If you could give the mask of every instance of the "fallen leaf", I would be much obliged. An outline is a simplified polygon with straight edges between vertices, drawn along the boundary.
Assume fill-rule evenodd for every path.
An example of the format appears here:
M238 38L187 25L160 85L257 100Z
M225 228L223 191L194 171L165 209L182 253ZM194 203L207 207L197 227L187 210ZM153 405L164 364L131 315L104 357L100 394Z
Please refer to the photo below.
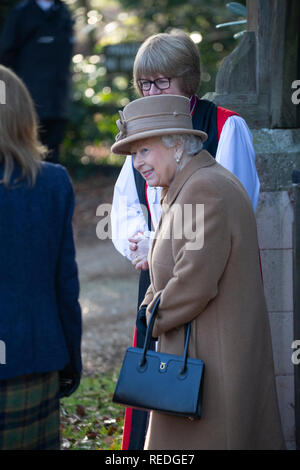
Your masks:
M108 429L108 435L110 436L114 434L117 430L117 427L115 426L110 426Z
M89 431L86 433L86 436L90 439L96 439L98 435L98 433L97 432Z
M78 404L76 407L76 412L79 416L84 417L82 416L86 416L86 412L84 407L83 406Z

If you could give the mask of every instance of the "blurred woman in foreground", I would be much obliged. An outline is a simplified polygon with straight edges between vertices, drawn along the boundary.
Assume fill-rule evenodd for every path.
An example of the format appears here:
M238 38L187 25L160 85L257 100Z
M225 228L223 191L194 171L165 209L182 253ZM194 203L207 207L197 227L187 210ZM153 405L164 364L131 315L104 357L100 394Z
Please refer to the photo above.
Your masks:
M78 302L79 287L72 228L72 217L74 206L73 190L68 174L62 166L40 161L46 149L42 147L37 139L37 124L32 101L24 84L12 71L0 65L0 82L5 92L5 103L0 105L0 326L0 338L4 353L0 365L0 449L58 449L60 444L59 427L59 397L71 394L79 385L81 370L81 310Z

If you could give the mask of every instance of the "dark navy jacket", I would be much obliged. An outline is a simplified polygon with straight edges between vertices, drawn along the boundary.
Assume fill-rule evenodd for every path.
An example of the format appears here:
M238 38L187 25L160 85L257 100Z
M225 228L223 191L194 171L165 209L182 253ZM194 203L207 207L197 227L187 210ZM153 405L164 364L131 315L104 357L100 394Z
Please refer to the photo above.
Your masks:
M28 188L28 184L23 181L14 189L8 189L0 183L0 339L5 345L5 364L0 364L0 379L6 379L26 374L60 370L69 364L69 368L79 376L81 371L80 343L81 339L81 311L79 303L79 286L72 228L72 218L74 206L74 198L72 185L66 170L61 166L48 163L43 163L34 188ZM3 164L0 164L0 181L3 176ZM17 169L12 177L21 172Z
M4 25L0 38L0 63L11 68L22 78L29 90L34 101L40 119L49 119L66 118L68 114L69 99L71 79L70 68L73 45L73 22L66 4L60 0L56 0L53 6L47 11L43 11L37 4L35 0L23 0L11 10Z

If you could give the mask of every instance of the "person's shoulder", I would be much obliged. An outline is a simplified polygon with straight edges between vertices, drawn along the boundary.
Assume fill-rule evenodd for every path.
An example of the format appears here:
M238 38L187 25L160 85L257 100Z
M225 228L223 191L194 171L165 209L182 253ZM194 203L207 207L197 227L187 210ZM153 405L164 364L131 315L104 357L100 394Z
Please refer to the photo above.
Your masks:
M70 11L68 6L65 2L65 1L60 0L56 0L56 6L64 9L67 11Z
M37 194L42 195L48 195L47 198L52 200L58 207L65 207L66 204L74 204L74 190L72 181L66 168L59 164L55 164L47 162L42 162L35 185Z
M48 176L55 176L58 178L67 179L65 178L69 179L69 175L67 169L63 165L55 163L47 162L48 161L43 161L42 160L41 165L42 172Z
M10 9L8 13L7 20L10 20L17 19L22 16L27 9L30 8L30 0L22 0L19 2Z
M195 108L194 109L195 113L205 113L203 114L209 113L209 114L213 112L217 109L217 107L214 102L210 101L206 99L197 97L195 104Z
M25 8L30 6L30 0L22 0L14 6L13 11L20 12L25 9Z
M195 161L190 163L191 167L193 171L189 171L189 175L181 189L181 193L184 198L188 197L191 201L197 201L199 197L202 193L218 195L218 185L217 180L222 179L224 176L219 174L218 167L219 166L213 157L206 150L202 150L199 154L192 157Z
M222 131L221 135L229 142L229 139L236 138L240 141L244 141L248 146L251 145L252 147L252 135L247 123L243 117L239 115L232 114L228 116L225 120L223 124Z
M247 126L247 124L243 116L235 111L222 107L218 105L217 107L216 105L217 111L217 119L221 122L222 120L224 125L227 122L233 125L240 126L242 125Z
M60 164L56 164L48 162L41 162L40 171L40 176L50 184L53 186L62 186L67 187L72 186L71 180L68 172L66 168Z
M55 5L56 9L62 13L64 14L62 15L69 16L67 17L71 18L71 13L69 8L67 4L64 2L60 0L57 0L57 3Z
M198 155L192 158L199 158L199 161L204 158L207 164L203 165L199 164L187 182L185 190L190 193L190 197L196 200L200 194L205 194L216 198L223 199L224 194L232 184L237 182L237 192L239 192L241 184L237 178L230 172L216 161L206 150L202 150Z

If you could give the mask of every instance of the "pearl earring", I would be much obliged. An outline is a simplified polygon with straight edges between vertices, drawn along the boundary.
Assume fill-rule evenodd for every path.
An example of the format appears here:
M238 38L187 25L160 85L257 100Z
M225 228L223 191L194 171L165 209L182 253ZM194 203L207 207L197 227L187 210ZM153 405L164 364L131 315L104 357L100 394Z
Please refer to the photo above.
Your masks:
M176 154L174 155L176 155L175 159L177 163L180 163L181 158L181 154L180 156L178 152L176 152Z

